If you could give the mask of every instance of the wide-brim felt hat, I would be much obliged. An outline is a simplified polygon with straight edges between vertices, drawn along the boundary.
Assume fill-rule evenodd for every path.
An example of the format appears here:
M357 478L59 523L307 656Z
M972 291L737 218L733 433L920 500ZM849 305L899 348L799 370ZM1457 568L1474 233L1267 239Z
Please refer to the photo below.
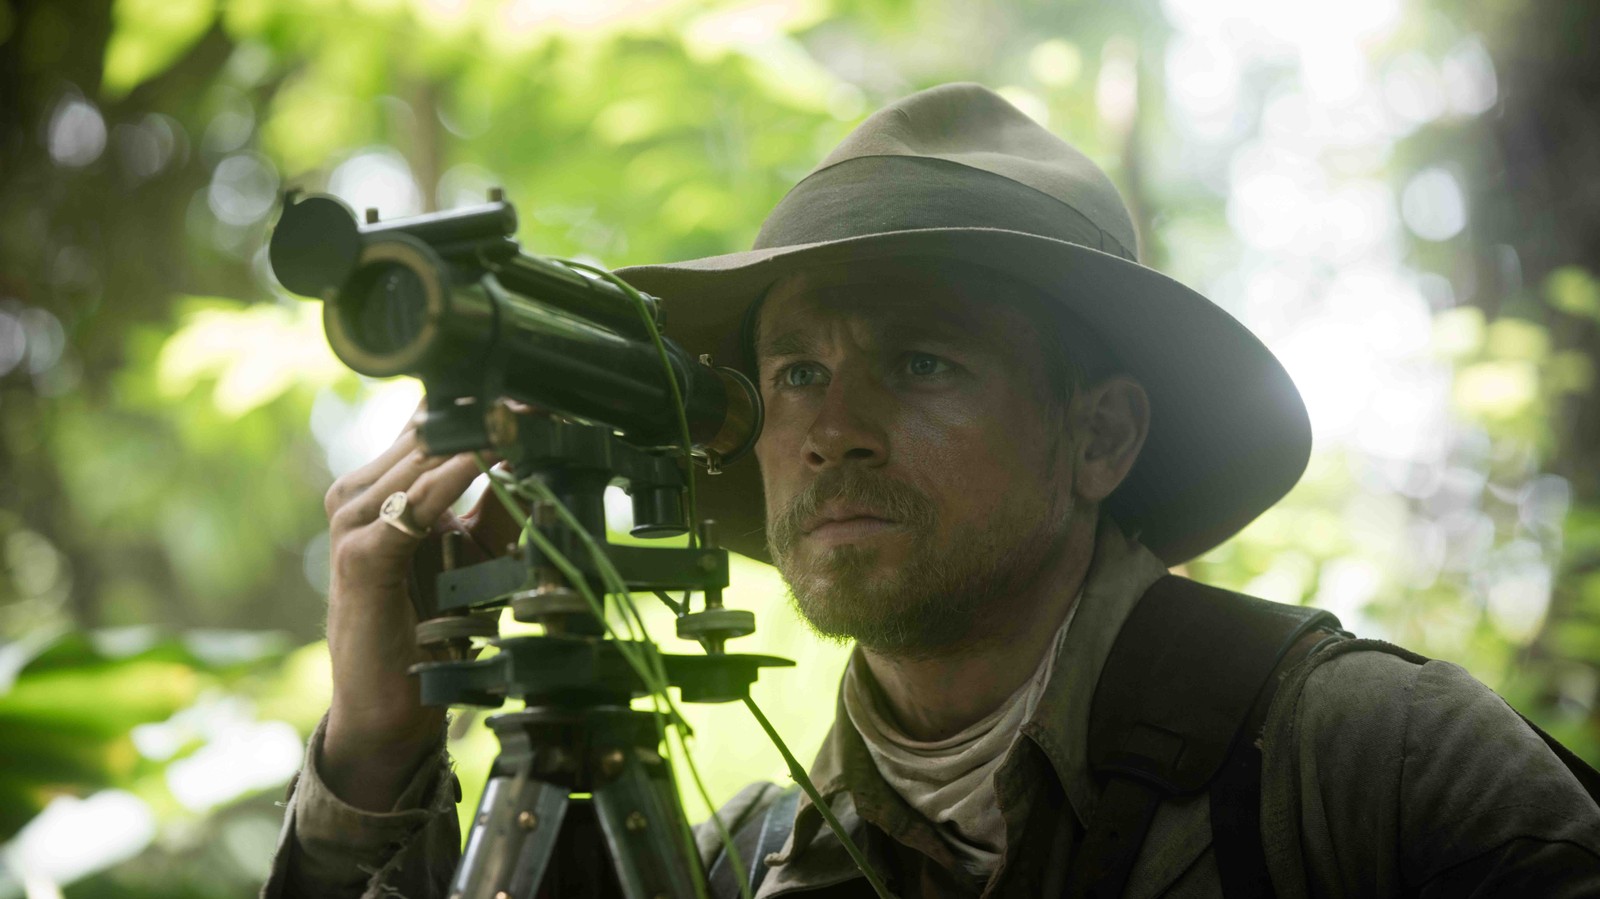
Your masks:
M871 115L783 198L767 219L750 251L618 271L633 286L661 299L666 335L688 349L755 374L746 342L747 312L775 281L790 272L845 262L927 257L985 266L1032 287L1062 312L1063 326L1081 329L1067 344L1088 342L1143 385L1151 401L1149 438L1126 479L1102 507L1170 566L1218 546L1284 496L1300 478L1309 457L1311 434L1305 405L1283 366L1245 326L1194 290L1136 260L1136 230L1111 180L1094 163L993 92L977 84L949 84L915 93ZM715 519L724 546L759 559L768 560L762 482L753 457L696 481L700 516Z

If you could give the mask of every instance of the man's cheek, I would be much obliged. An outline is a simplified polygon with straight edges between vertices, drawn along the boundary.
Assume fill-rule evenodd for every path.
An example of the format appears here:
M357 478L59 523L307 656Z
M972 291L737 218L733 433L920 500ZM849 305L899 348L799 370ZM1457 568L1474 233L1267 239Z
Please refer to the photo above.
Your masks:
M772 513L783 508L785 492L780 481L780 471L781 467L773 456L764 436L755 447L755 460L759 467L769 520Z
M766 521L770 527L790 506L794 495L774 478L764 478L763 490L766 513Z

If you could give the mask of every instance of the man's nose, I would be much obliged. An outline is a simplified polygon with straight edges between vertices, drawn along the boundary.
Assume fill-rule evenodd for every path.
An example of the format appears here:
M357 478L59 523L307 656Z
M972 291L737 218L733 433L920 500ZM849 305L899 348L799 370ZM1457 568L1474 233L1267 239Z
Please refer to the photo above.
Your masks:
M822 403L807 435L804 448L807 464L817 470L851 464L871 467L883 464L887 460L886 415L883 392L868 378L836 377L826 388Z

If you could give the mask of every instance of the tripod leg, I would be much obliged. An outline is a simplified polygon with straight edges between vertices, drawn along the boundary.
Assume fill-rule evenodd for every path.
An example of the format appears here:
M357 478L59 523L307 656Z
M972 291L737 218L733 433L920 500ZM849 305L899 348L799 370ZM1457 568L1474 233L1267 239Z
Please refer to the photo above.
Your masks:
M493 776L486 787L450 889L451 899L533 899L555 847L569 802L569 790L530 778L523 772Z
M690 857L681 839L681 808L663 762L645 765L635 753L629 751L624 769L618 778L593 791L593 801L626 899L684 899L695 896L694 881L702 876L699 859Z

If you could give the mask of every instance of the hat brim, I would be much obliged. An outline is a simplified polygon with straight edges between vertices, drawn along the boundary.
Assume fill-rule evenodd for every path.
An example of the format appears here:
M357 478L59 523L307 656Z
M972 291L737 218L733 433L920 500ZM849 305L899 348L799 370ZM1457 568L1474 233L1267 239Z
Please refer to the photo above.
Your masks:
M1002 229L940 228L888 232L817 243L761 249L669 264L629 267L617 272L632 285L661 299L666 334L693 354L710 353L732 365L741 358L737 345L747 307L784 273L849 260L925 255L962 260L1001 270L1036 287L1092 330L1123 372L1139 380L1150 397L1150 434L1130 475L1105 503L1106 511L1170 566L1184 562L1222 543L1283 497L1303 474L1311 449L1311 429L1302 399L1281 363L1248 329L1197 292L1155 270L1094 249L1046 237ZM697 480L699 515L716 520L725 547L768 561L762 481L753 458L729 466L722 474Z

